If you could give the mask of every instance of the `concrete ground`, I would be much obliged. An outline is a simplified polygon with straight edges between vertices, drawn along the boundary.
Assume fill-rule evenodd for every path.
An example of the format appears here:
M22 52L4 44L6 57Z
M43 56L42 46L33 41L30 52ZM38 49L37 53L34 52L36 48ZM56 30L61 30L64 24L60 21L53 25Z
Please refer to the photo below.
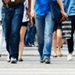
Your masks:
M40 63L39 60L40 59L39 56L37 49L37 47L26 47L24 48L23 57L24 61L22 62L18 62L17 64L13 64L9 63L6 61L7 55L7 54L6 50L1 51L2 56L0 58L0 75L75 75L75 52L73 53L74 57L73 55L73 61L67 61L67 57L68 51L67 53L67 48L65 45L62 49L62 51L63 57L61 57L53 58L51 55L51 64Z

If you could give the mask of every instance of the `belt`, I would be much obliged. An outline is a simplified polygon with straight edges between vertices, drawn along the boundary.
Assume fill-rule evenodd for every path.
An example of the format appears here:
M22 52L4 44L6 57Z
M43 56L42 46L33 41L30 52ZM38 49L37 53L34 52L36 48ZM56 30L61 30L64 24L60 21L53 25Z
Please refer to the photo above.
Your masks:
M3 4L3 6L8 8L9 7L14 7L19 5L22 4L22 3L18 4Z

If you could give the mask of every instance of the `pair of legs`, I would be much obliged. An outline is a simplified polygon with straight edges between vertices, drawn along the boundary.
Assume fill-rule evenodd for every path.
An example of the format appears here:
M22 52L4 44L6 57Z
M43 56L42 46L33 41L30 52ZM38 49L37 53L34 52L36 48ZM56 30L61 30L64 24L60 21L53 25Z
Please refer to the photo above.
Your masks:
M46 59L50 61L51 52L52 44L52 37L54 24L51 14L51 12L48 12L47 14L40 16L41 15L36 15L36 19L35 20L36 24L37 36L38 45L38 49L40 56L41 61L42 60Z
M57 57L57 55L61 57L62 56L61 52L62 40L62 34L61 29L56 29L58 30L54 31L53 36L53 57ZM58 51L58 55L57 53Z
M24 24L23 22L20 30L20 37L19 50L19 55L18 58L19 56L19 61L23 61L22 56L24 48L24 40L26 32L28 22L24 22Z
M16 6L13 6L9 7L11 6L7 7L5 4L2 8L2 19L3 31L5 35L6 47L7 50L9 54L9 58L12 60L10 61L16 63L17 59L18 61L18 57L19 43L19 38L20 38L19 34L22 20L23 12L24 7L23 4L20 4Z
M75 16L70 16L70 20L71 20L71 26L72 26L72 33L71 33L71 38L67 40L67 43L68 43L68 53L69 53L70 57L68 56L68 60L71 60L72 59L72 54L74 50L74 40L73 40L73 35L75 30ZM70 58L71 57L71 58Z

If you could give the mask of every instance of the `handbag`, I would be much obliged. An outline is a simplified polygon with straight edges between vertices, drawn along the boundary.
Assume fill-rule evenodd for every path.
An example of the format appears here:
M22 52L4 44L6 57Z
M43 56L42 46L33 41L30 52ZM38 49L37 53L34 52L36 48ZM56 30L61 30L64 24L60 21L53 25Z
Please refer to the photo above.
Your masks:
M65 39L70 39L71 37L72 29L71 22L68 18L67 20L62 22L62 38Z

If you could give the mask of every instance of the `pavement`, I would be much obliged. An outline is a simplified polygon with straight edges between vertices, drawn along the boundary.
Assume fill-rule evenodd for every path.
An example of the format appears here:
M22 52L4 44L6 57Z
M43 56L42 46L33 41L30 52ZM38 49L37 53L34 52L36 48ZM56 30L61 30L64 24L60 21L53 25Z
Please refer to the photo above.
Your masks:
M67 45L63 46L62 51L63 57L61 57L53 58L51 55L51 64L40 63L39 60L40 62L39 54L37 49L39 48L35 47L25 47L24 49L23 56L23 60L25 61L21 62L16 63L18 64L13 64L9 63L6 61L7 55L8 54L6 50L1 50L0 52L2 56L0 58L0 75L75 75L75 52L73 53L74 57L73 55L73 60L71 61L67 61L67 54L68 54L67 50L67 46L65 46Z
M0 59L0 75L75 75L75 56L73 60L74 61L68 61L67 62L66 57L60 57L62 58L59 57L55 58L51 57L51 64L47 64L41 63L39 61L39 56L25 56L23 57L24 61L23 62L19 62L16 64L11 64L6 62L6 57L4 56L3 55Z

